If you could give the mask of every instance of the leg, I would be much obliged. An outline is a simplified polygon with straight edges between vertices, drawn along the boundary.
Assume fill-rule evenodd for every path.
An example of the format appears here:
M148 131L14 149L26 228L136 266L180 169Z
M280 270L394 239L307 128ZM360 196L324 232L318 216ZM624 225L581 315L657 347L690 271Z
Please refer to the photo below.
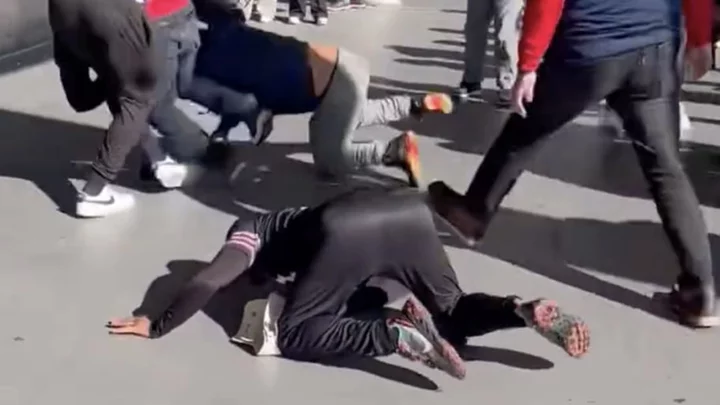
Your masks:
M417 119L422 119L425 114L438 112L448 114L452 112L453 108L453 103L450 97L445 94L439 93L429 93L420 97L415 97L403 95L392 96L379 99L372 99L366 100L358 124L358 128L367 126L384 124L390 122L400 121L411 116Z
M508 94L514 83L516 75L516 68L518 61L518 44L519 40L521 19L524 2L523 0L495 0L495 59L498 69L496 81L499 89L503 94Z
M306 13L306 9L307 5L306 0L289 0L289 9L288 7L289 21L291 23L298 23L304 17Z
M243 222L238 221L231 227L225 244L209 265L191 278L184 287L165 308L157 308L153 310L142 308L136 311L133 317L109 321L108 326L113 334L135 334L143 337L156 338L161 337L180 325L203 308L217 291L226 286L236 279L252 265L256 252L259 247L259 240L253 221Z
M327 19L328 15L327 0L310 0L311 12L316 22L321 25L324 25L327 21L323 22L321 19Z
M370 319L357 315L350 317L341 313L343 307L358 286L371 277L384 273L391 273L403 282L418 286L434 309L447 304L429 296L432 286L423 285L421 272L410 270L412 264L387 253L399 253L388 247L388 235L392 234L392 245L396 246L399 234L407 244L407 232L419 215L432 222L432 217L419 196L394 194L376 190L364 190L345 195L330 202L323 215L324 245L308 269L299 275L294 288L287 300L285 309L279 323L279 345L284 356L305 360L316 360L332 356L347 355L375 356L388 354L417 346L416 338L428 344L424 346L426 352L420 351L414 354L421 358L425 355L438 366L458 377L465 374L459 359L452 358L454 351L440 339L428 317L417 315L425 311L420 302L407 303L403 313L406 325L396 324L393 318L378 318ZM450 302L453 288L440 285L437 296ZM406 258L409 250L400 254ZM434 227L430 235L435 236Z
M714 326L720 323L715 313L715 294L712 262L706 226L694 190L682 166L676 143L679 131L679 84L675 60L675 46L670 42L659 46L647 48L642 55L643 63L638 65L627 85L611 95L608 101L621 116L628 136L634 140L633 145L637 154L666 233L677 255L682 271L679 277L676 292L676 307L683 321L695 326Z
M464 27L465 46L464 49L464 68L462 77L458 94L461 98L466 97L471 93L479 90L484 77L484 73L489 26L491 19L493 7L492 1L480 1L468 0L467 4L466 19Z
M257 10L261 21L271 21L275 19L276 12L277 6L277 0L257 0L256 5Z
M501 133L490 148L478 169L466 193L465 198L461 198L443 183L433 183L429 188L432 203L439 214L466 242L473 244L482 236L504 197L510 190L541 143L562 126L576 117L590 104L601 100L619 86L633 62L632 56L616 59L594 66L579 68L544 63L539 69L534 101L528 105L526 118L513 114L507 122Z
M342 178L354 168L381 164L385 148L384 144L376 141L366 142L353 142L353 133L360 121L365 103L369 79L369 69L364 59L341 49L339 52L336 70L320 105L310 120L310 142L315 163L321 171Z

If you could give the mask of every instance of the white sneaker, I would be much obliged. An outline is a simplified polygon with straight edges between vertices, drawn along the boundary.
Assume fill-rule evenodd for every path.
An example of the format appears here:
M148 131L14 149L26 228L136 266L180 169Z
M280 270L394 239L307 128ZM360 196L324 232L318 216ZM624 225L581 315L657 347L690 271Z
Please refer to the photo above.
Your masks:
M268 16L260 16L258 20L258 22L263 23L268 23L274 20L274 17Z
M300 21L300 17L296 16L290 16L289 18L288 16L287 23L290 24L295 25L300 24L301 20Z
M105 186L101 192L95 196L91 196L83 192L78 193L76 205L76 216L83 218L92 218L103 217L129 210L135 206L135 198L130 194L117 192L109 186Z
M315 21L316 25L323 26L328 24L328 17L324 17L317 17Z
M182 186L188 177L189 171L188 166L177 162L170 157L166 157L164 161L157 162L153 164L153 171L156 178L161 185L167 189L172 189L182 187Z
M684 105L681 103L679 104L680 120L680 125L681 133L686 132L692 130L692 124L686 112Z

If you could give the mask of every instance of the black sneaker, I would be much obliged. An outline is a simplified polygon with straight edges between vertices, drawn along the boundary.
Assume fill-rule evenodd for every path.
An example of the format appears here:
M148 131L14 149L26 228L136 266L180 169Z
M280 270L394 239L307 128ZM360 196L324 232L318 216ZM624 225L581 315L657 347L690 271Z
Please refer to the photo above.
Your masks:
M397 332L396 353L412 361L420 361L428 367L437 368L458 379L464 379L466 374L465 364L453 346L440 336L428 311L415 297L411 296L402 308L401 316L390 318L387 323L389 328Z
M466 207L463 196L453 190L442 181L438 181L431 183L428 187L428 201L432 209L443 222L464 242L471 247L475 246L480 239L484 236L485 227L477 217Z
M408 178L408 182L410 186L416 188L420 187L421 179L421 167L419 157L419 149L413 132L409 131L389 141L387 148L383 157L383 164L389 167L397 167L404 171Z
M715 291L713 286L702 288L680 288L676 283L673 287L669 295L669 304L671 309L679 318L680 323L695 328L708 328L720 325L720 319L716 311L716 300Z
M471 96L475 96L479 94L481 90L481 83L475 83L461 82L459 86L455 90L453 93L454 98L459 102L466 102Z

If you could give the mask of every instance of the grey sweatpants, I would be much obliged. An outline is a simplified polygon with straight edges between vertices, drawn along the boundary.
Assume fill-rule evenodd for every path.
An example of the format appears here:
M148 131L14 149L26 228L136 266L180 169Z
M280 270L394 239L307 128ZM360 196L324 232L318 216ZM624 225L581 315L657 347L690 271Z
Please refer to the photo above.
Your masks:
M524 0L467 0L466 20L464 29L465 41L464 60L465 64L462 82L467 83L482 83L484 76L485 59L490 22L494 19L495 25L495 60L497 67L497 74L496 79L498 87L502 90L510 90L517 74L518 52L518 45Z
M312 116L309 125L309 139L315 164L322 173L342 178L355 168L381 164L386 148L386 142L372 141L359 142L353 140L353 132L360 127L382 124L403 119L410 115L412 100L410 96L394 96L381 99L366 99L370 78L369 64L365 59L341 48L338 52L337 65L321 103Z

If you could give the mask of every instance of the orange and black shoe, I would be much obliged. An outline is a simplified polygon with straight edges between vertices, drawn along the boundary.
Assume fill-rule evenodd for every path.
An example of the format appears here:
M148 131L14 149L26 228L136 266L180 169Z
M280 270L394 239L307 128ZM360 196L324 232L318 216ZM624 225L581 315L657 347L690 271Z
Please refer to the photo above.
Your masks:
M454 106L452 99L449 95L442 93L428 93L420 98L414 99L411 105L411 115L420 120L428 113L437 113L448 114L452 113Z
M421 166L419 156L419 150L415 135L412 131L408 131L389 141L384 155L382 160L384 165L391 167L397 167L404 171L407 176L410 187L419 188L422 182L421 175Z
M433 322L432 317L425 307L412 295L404 305L398 317L389 318L387 322L388 328L396 334L396 353L412 361L419 361L431 368L439 369L458 379L464 379L466 374L464 362L451 344L441 337Z

